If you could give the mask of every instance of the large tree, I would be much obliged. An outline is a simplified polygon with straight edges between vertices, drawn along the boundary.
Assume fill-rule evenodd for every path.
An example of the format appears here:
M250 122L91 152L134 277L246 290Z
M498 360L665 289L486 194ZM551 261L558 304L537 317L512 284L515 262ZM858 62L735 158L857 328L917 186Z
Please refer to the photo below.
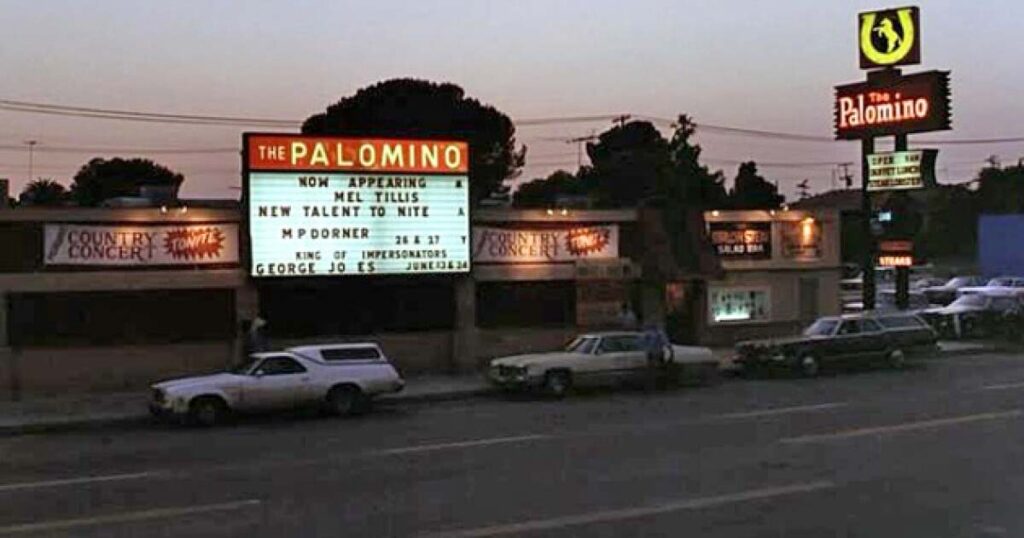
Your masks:
M26 185L19 197L19 201L21 205L30 206L58 206L64 204L68 198L68 192L64 185L49 178L40 178Z
M1024 167L1021 163L1014 166L1001 167L993 156L989 165L979 171L977 178L979 203L983 213L1024 213Z
M758 173L756 163L752 161L741 163L734 181L734 185L730 193L730 207L737 209L772 209L780 207L786 199L778 193L778 187L768 181Z
M579 180L576 175L564 170L559 170L552 173L546 178L538 178L521 184L513 195L513 205L522 208L552 208L558 205L558 197L568 195L587 195L584 183Z
M669 143L671 148L672 160L675 170L681 181L682 196L687 206L702 209L724 208L728 203L724 175L720 170L712 171L699 161L702 151L701 146L691 141L698 128L688 115L680 115L677 120L674 133Z
M504 181L517 175L525 159L525 147L517 148L514 125L509 117L495 108L466 96L464 90L455 84L412 79L392 79L358 90L354 95L346 97L327 107L325 112L315 114L306 119L302 127L302 133L360 136L436 138L463 140L469 143L470 157L469 173L471 198L475 204L497 189Z
M74 175L71 193L73 200L83 206L95 206L110 198L133 196L139 196L141 187L148 186L173 188L175 193L185 179L182 175L148 159L136 158L127 159L119 158L106 159L94 157Z

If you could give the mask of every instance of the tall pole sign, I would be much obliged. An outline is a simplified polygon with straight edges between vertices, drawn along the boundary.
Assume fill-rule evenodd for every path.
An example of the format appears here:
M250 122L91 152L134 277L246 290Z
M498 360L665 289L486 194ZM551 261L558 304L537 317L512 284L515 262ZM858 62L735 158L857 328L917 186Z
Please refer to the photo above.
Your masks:
M928 71L904 75L897 66L921 64L921 32L919 8L911 6L859 13L857 35L860 68L868 71L865 81L836 86L834 100L834 127L836 140L861 140L862 213L865 250L862 260L863 286L863 304L866 311L875 307L875 280L876 248L871 223L873 212L871 193L882 190L901 190L927 187L934 164L936 150L908 151L908 134L951 129L949 71ZM906 308L909 283L909 267L897 267L897 296L899 308ZM875 154L875 138L893 135L895 152Z

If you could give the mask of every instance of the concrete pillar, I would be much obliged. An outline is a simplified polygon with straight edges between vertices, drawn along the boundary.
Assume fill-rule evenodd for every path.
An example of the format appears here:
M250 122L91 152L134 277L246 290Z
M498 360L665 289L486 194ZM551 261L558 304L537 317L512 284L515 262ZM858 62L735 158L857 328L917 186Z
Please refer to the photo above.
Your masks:
M235 289L235 316L236 324L230 352L229 367L245 359L244 354L245 346L244 341L247 336L241 326L241 320L254 320L259 313L259 296L258 291L252 281L247 279L244 285Z
M477 369L477 345L478 335L475 323L476 317L476 309L475 280L470 273L457 279L454 286L455 320L455 325L453 329L452 362L452 369L458 371L471 371Z
M18 398L20 390L20 381L17 374L16 362L17 358L9 344L8 321L9 310L8 305L8 296L6 292L0 291L0 400L12 400Z

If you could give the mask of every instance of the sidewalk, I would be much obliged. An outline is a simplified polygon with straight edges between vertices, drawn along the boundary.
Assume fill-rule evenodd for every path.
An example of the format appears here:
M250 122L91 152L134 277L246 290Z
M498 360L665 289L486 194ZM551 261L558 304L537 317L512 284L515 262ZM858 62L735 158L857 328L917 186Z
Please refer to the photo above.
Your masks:
M149 395L148 391L94 394L86 394L30 399L14 402L0 400L0 435L10 435L87 429L146 423L150 419L146 408ZM486 396L493 392L481 375L429 375L409 378L403 392L381 397L380 401L397 405L459 400ZM1002 349L998 344L981 342L940 342L939 357L998 351ZM732 369L731 348L714 348L713 352L723 371Z
M0 435L7 435L64 431L147 423L150 419L147 409L149 391L128 392L85 394L28 399L21 401L0 401ZM409 404L457 400L482 396L492 391L481 375L430 375L410 378L403 392L381 396L380 401L392 404Z

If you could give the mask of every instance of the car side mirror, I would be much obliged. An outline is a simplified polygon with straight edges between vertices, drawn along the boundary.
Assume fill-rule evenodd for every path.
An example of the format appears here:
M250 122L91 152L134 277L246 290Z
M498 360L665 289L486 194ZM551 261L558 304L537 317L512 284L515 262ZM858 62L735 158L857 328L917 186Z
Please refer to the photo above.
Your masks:
M265 374L262 369L253 372L253 376L257 378L260 378L264 376Z

